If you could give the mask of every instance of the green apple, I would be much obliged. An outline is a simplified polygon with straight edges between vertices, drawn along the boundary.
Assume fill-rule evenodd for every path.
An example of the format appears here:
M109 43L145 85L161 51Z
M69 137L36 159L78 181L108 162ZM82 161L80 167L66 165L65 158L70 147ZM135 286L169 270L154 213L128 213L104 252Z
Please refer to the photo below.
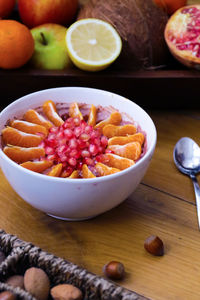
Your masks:
M65 38L67 30L67 28L61 25L50 23L46 24L43 24L39 26L32 28L31 32L35 42L35 46L33 55L30 61L35 68L53 70L60 70L68 68L72 65L71 61L67 53Z

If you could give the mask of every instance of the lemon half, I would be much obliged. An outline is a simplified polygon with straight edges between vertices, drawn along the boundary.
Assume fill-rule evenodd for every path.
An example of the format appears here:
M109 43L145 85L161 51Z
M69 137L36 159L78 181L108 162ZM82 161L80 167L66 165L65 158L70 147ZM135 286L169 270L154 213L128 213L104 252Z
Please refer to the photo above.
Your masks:
M67 50L70 57L73 63L79 68L83 70L90 71L96 71L103 70L116 60L120 53L122 48L122 43L121 39L119 35L112 25L104 21L98 19L92 18L87 19L82 19L72 24L68 29L66 35L66 40Z

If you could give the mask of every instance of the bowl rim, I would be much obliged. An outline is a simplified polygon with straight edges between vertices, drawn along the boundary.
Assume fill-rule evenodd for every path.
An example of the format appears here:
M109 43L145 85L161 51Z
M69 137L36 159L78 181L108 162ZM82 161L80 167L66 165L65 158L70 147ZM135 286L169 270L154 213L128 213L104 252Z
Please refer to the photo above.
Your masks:
M151 147L147 148L147 152L132 166L120 171L116 173L105 176L90 178L65 178L49 176L29 170L20 166L20 165L12 160L3 152L2 147L0 147L0 153L3 159L5 160L14 167L25 173L25 174L40 178L44 180L62 182L69 182L73 184L79 182L79 184L81 179L81 182L96 183L101 180L102 181L106 181L113 178L118 177L140 167L143 162L151 158L156 146L157 140L157 131L155 125L153 121L147 112L140 106L133 101L127 98L116 93L111 92L106 90L87 87L71 86L69 87L62 87L50 88L41 90L27 94L15 100L5 107L0 113L0 118L3 113L7 112L11 107L16 105L16 103L22 102L28 97L39 94L54 90L71 90L75 89L84 90L88 90L93 91L97 93L102 93L119 97L134 104L150 121L152 126L153 132L153 137Z

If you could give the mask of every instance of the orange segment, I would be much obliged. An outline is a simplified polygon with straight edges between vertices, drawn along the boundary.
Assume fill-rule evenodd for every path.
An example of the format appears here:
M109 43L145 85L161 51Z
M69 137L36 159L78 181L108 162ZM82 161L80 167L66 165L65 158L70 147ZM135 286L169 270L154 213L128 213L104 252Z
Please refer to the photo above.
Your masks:
M97 108L92 104L91 108L90 109L89 115L87 123L92 126L95 126L96 125L97 113Z
M142 145L144 142L144 135L141 133L136 133L136 134L125 136L119 136L113 137L108 140L108 145L122 145L136 141L140 143Z
M96 176L91 172L86 164L83 164L82 169L82 177L85 178L95 178Z
M108 149L114 152L114 154L127 158L131 159L135 161L135 160L139 159L139 158L141 154L142 149L141 148L141 144L138 142L133 142L123 145L112 145L108 146Z
M45 154L45 150L42 148L36 147L26 148L14 146L7 146L5 147L4 147L3 151L9 158L18 163L22 163L30 160L37 159L44 156Z
M116 168L122 170L123 170L135 164L135 162L133 160L116 155L111 153L106 153L108 154L105 154L108 159L107 162L106 162L109 167Z
M42 161L37 161L35 162L31 161L27 161L21 164L20 165L25 168L31 170L35 172L40 173L51 167L53 164L53 162L51 161L44 160Z
M110 138L116 136L121 136L132 135L136 133L137 129L133 124L129 124L120 126L118 126L111 124L107 124L103 129L103 133L106 137Z
M102 163L98 162L95 166L96 169L100 177L101 176L105 176L116 173L120 171L119 169L110 167Z
M47 100L49 101L44 102L43 107L43 111L44 113L47 117L54 125L59 127L60 126L64 123L64 122L60 116L59 116L57 112L55 103L51 100Z
M112 113L111 113L109 117L106 119L98 123L95 127L97 130L97 128L101 130L105 127L103 126L109 125L107 124L119 125L121 121L122 117L121 119L121 114L118 112L114 112Z
M6 127L6 128L2 130L2 138L4 143L23 147L35 147L39 145L43 139L41 136L36 135L23 132L11 127Z
M67 178L76 179L74 178L79 178L79 171L78 170L74 170L70 176Z
M47 129L44 126L32 123L22 120L15 120L10 123L10 126L24 132L28 133L37 134L37 133L42 134L46 137L48 132L47 133Z
M52 168L46 175L54 177L59 177L62 171L62 166L63 168L62 163L61 163L59 164L58 164L52 167Z
M44 126L48 131L53 125L53 124L48 121L41 115L36 111L32 109L28 110L25 114L24 117L26 121L34 123L40 125Z
M72 117L79 117L81 121L82 119L83 121L83 117L82 114L79 109L78 105L75 101L75 103L72 103L69 108L69 116Z

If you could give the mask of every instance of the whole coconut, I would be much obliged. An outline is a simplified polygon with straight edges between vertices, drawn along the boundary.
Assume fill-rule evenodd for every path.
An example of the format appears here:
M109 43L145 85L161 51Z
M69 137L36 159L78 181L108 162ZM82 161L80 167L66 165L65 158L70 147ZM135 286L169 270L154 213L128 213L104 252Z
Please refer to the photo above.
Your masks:
M122 39L123 43L122 53L115 63L124 69L155 68L160 67L166 64L167 55L168 53L164 38L164 31L168 18L167 14L152 1L154 0L84 0L78 14L78 19L89 18L97 18L108 22L115 27Z

